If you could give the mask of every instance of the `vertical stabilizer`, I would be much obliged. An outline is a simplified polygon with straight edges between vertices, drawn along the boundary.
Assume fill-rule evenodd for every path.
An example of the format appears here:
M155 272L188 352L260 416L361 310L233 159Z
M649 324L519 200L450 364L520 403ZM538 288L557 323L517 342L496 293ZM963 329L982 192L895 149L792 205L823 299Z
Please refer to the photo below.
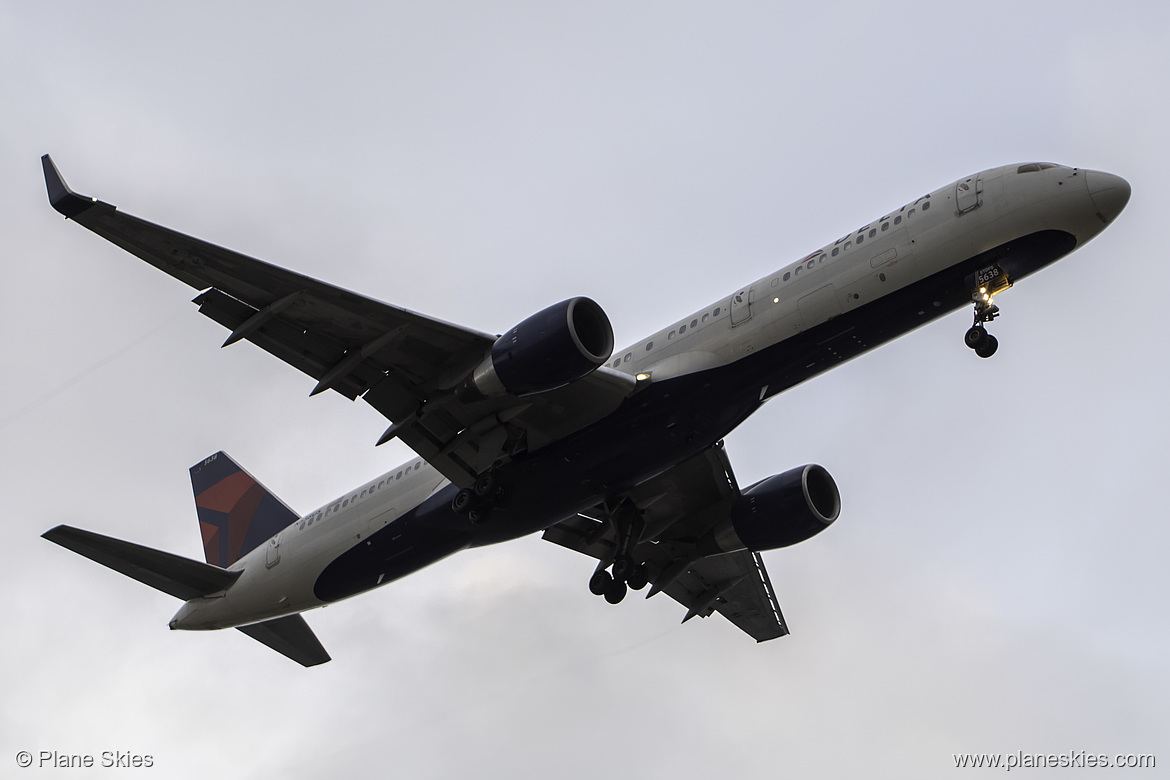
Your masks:
M298 515L222 451L191 467L190 472L206 559L209 564L226 568L285 528L297 519Z

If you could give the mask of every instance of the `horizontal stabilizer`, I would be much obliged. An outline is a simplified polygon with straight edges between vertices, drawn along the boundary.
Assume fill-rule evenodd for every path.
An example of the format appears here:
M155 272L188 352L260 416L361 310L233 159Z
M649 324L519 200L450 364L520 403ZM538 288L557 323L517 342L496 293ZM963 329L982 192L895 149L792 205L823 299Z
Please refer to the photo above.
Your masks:
M291 615L285 617L245 626L237 627L240 631L306 667L314 666L330 661L330 657L301 615Z
M44 538L152 587L185 601L225 590L238 578L241 572L231 571L165 552L61 524L43 534Z

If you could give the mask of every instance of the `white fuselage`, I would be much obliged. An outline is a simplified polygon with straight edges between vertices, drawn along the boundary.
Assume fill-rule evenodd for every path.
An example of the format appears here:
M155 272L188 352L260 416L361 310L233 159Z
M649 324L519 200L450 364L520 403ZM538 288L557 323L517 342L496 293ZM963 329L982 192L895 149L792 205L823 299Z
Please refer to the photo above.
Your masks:
M1120 180L1108 174L1054 166L1019 172L1028 166L1013 165L989 170L939 189L750 284L610 357L608 368L639 376L639 386L727 366L995 248L1039 231L1059 231L1074 236L1078 247L1099 233L1117 213L1101 193ZM243 573L226 592L186 602L170 624L173 629L213 629L244 625L320 607L325 603L314 594L314 583L329 564L377 531L382 530L449 484L433 467L416 459L309 513L230 567ZM774 393L765 386L758 391L761 400ZM915 313L929 320L926 310Z

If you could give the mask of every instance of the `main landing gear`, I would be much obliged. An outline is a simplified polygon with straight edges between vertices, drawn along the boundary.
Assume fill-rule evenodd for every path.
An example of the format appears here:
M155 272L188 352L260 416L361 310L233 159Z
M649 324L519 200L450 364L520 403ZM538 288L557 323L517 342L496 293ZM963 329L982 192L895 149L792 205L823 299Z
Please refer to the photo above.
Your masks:
M1000 315L999 307L992 302L994 295L1009 288L1011 283L1006 274L996 265L977 272L976 278L982 284L972 295L975 309L973 325L967 331L964 337L964 344L982 358L989 358L998 350L998 340L988 333L984 325Z
M465 514L473 524L481 524L486 521L494 508L504 506L506 495L504 488L496 482L494 473L489 471L478 476L473 486L459 491L452 501L451 506L454 511L459 514Z
M651 573L647 562L636 563L631 553L640 540L644 524L640 511L624 500L614 509L607 511L605 519L614 531L615 541L613 559L602 559L590 579L589 588L592 593L604 597L609 604L617 604L623 600L629 589L642 590L649 582Z

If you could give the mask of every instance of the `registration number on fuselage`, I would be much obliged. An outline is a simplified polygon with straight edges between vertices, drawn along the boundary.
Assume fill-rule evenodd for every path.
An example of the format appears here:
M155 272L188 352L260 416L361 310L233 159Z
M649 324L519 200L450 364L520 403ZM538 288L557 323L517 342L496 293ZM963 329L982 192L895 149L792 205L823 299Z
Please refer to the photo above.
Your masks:
M980 286L985 286L1002 276L1003 272L996 264L979 270L976 275L976 284Z

